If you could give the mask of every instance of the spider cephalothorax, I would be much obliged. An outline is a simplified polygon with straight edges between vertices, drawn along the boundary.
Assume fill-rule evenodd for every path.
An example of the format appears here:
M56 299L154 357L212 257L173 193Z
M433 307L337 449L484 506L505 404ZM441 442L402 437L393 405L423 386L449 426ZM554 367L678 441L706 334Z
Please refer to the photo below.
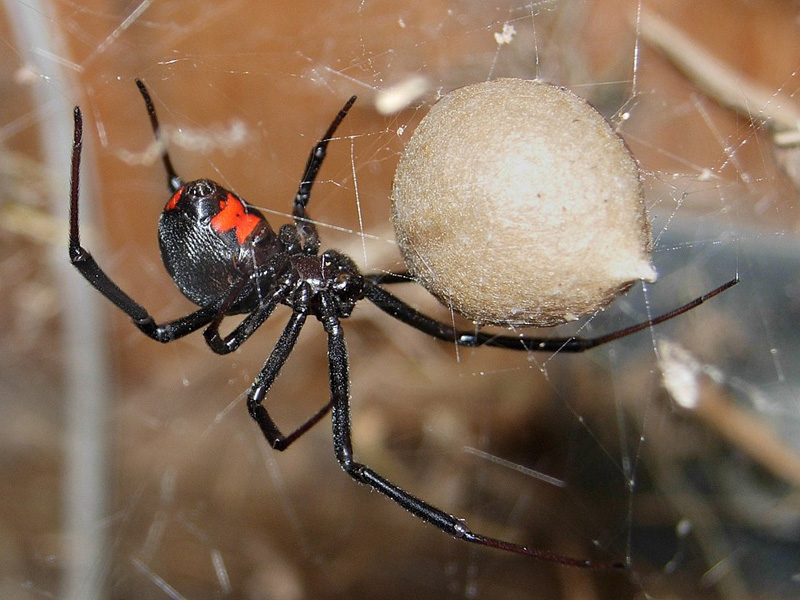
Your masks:
M159 240L162 258L168 272L180 290L192 301L201 306L225 295L237 281L241 287L224 312L230 314L252 312L277 286L285 286L287 293L281 302L314 315L322 314L327 301L341 318L349 316L356 302L363 298L363 279L351 258L335 251L317 254L318 248L305 245L297 228L285 224L276 234L263 214L236 195L211 180L201 179L182 185L167 202L159 222Z
M79 181L83 126L81 109L75 107L70 200L70 260L87 281L130 317L135 325L148 336L164 344L203 328L205 341L213 351L222 355L241 347L281 303L290 306L292 313L277 343L248 391L247 408L271 447L283 451L326 415L331 412L335 456L343 469L356 481L371 486L422 520L464 541L579 567L620 567L620 563L604 564L557 555L537 549L477 534L468 529L463 520L439 509L399 488L364 464L356 462L351 440L349 365L341 319L348 318L357 302L366 298L395 319L433 337L463 346L485 345L523 351L580 352L642 330L686 312L736 283L735 279L681 307L653 319L595 338L540 338L462 331L423 315L386 290L382 285L411 281L406 273L360 274L352 259L332 249L319 253L319 238L315 225L305 214L311 191L330 140L356 99L352 96L337 115L326 132L312 149L293 203L293 223L281 226L276 233L261 213L232 192L205 178L184 184L175 171L166 148L161 154L171 194L159 222L159 239L164 265L179 289L200 308L185 316L160 324L143 307L120 289L81 245L79 223ZM331 396L328 402L295 431L284 436L262 403L289 355L309 314L319 320L327 333ZM151 98L143 83L137 80L156 139L160 137L159 125ZM219 326L226 316L234 314L246 314L228 335L220 335Z

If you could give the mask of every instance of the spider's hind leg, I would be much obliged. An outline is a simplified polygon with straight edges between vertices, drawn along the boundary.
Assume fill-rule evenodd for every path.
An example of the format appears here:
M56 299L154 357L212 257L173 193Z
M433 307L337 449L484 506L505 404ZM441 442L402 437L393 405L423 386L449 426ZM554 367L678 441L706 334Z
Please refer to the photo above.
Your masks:
M177 173L174 168L163 138L154 105L148 90L142 81L137 77L136 84L144 100L154 135L158 143L161 144L161 156L168 178L168 187L171 193L177 192L183 186L183 181Z
M80 168L83 139L83 124L82 113L79 107L74 108L74 137L73 141L70 189L70 202L69 257L72 264L89 283L132 319L133 323L146 335L159 342L167 343L196 331L211 322L217 316L225 302L227 296L223 296L219 301L210 303L183 317L158 324L150 313L117 285L103 270L88 251L81 244L81 235L79 213L80 197ZM227 295L233 294L235 289L231 288Z

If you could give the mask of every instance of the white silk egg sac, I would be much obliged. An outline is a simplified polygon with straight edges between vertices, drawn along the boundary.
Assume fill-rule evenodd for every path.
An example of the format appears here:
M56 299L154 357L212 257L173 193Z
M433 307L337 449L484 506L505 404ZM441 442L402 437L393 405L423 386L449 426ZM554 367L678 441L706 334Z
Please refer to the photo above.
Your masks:
M392 220L403 257L413 277L444 304L477 323L511 326L553 326L602 309L639 279L654 281L657 275L650 263L651 238L637 162L603 116L584 100L563 88L531 80L499 79L456 89L440 99L417 127L398 164L392 195Z

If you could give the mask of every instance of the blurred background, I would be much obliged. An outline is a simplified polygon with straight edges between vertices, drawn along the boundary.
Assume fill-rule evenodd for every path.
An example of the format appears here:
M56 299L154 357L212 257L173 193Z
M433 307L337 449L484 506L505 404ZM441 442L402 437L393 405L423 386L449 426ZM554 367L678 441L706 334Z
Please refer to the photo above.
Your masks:
M0 393L0 597L15 599L62 598L160 599L441 598L791 598L800 595L800 403L798 399L798 244L800 7L795 0L689 2L682 0L437 1L347 0L319 2L146 0L137 3L85 0L36 3L6 0L0 28ZM147 339L69 266L65 239L73 105L81 104L85 121L82 192L84 242L111 277L162 321L192 310L160 265L155 223L169 193L134 77L148 83L177 169L185 180L210 176L263 210L276 226L285 223L307 153L349 95L360 97L332 143L309 208L326 246L349 252L365 271L403 268L389 224L389 197L395 164L414 127L441 94L468 83L509 76L541 79L569 87L592 102L616 126L641 164L653 229L657 284L635 287L602 314L557 330L555 335L604 333L671 309L739 275L740 285L671 323L578 356L455 348L402 325L365 303L344 323L351 360L354 442L358 458L410 491L466 519L479 532L571 556L630 563L625 573L569 569L454 541L346 476L335 462L327 419L284 453L271 452L246 412L244 396L289 316L281 309L239 352L220 358L207 349L199 333L165 346ZM311 321L266 402L285 432L301 423L328 399L325 337ZM402 285L395 291L419 309L449 322L453 317L416 285Z

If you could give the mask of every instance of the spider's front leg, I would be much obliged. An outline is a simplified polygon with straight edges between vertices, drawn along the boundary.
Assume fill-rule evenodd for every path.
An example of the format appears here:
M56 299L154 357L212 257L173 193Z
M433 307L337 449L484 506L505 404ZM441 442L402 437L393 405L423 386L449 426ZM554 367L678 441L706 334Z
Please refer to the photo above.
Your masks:
M405 491L363 464L355 461L351 439L351 425L349 401L349 366L345 341L339 318L334 315L320 317L328 337L328 350L330 377L333 434L335 455L342 468L355 480L368 486L383 494L418 518L459 539L476 544L575 567L602 569L611 568L616 569L625 567L620 563L607 564L572 558L481 535L471 531L465 524L464 520L441 510Z
M622 338L667 321L695 308L737 284L739 280L737 276L718 287L668 312L639 323L596 337L585 338L576 336L564 337L531 337L519 335L503 335L472 331L461 331L450 325L426 316L378 285L383 282L378 274L366 278L365 296L379 308L396 319L405 323L435 338L468 347L489 346L521 351L538 351L579 353ZM397 274L390 274L385 283L396 283L401 281Z
M330 411L333 402L332 398L298 428L287 436L283 434L269 414L263 403L271 387L292 351L308 316L308 286L302 286L295 300L294 311L268 358L249 390L247 400L248 413L258 424L265 438L272 448L283 451L310 429ZM206 331L206 339L215 351L218 351L209 339L216 335L210 332L215 326L214 322ZM235 330L229 337L233 341L238 340ZM224 345L224 340L218 338L217 342ZM245 325L246 321L257 313L253 313L241 325Z
M351 96L337 115L325 133L311 150L293 204L293 216L296 228L300 238L305 252L310 255L316 254L319 249L319 237L315 225L307 217L306 208L310 199L311 190L324 160L326 155L328 143L356 100L356 96Z

